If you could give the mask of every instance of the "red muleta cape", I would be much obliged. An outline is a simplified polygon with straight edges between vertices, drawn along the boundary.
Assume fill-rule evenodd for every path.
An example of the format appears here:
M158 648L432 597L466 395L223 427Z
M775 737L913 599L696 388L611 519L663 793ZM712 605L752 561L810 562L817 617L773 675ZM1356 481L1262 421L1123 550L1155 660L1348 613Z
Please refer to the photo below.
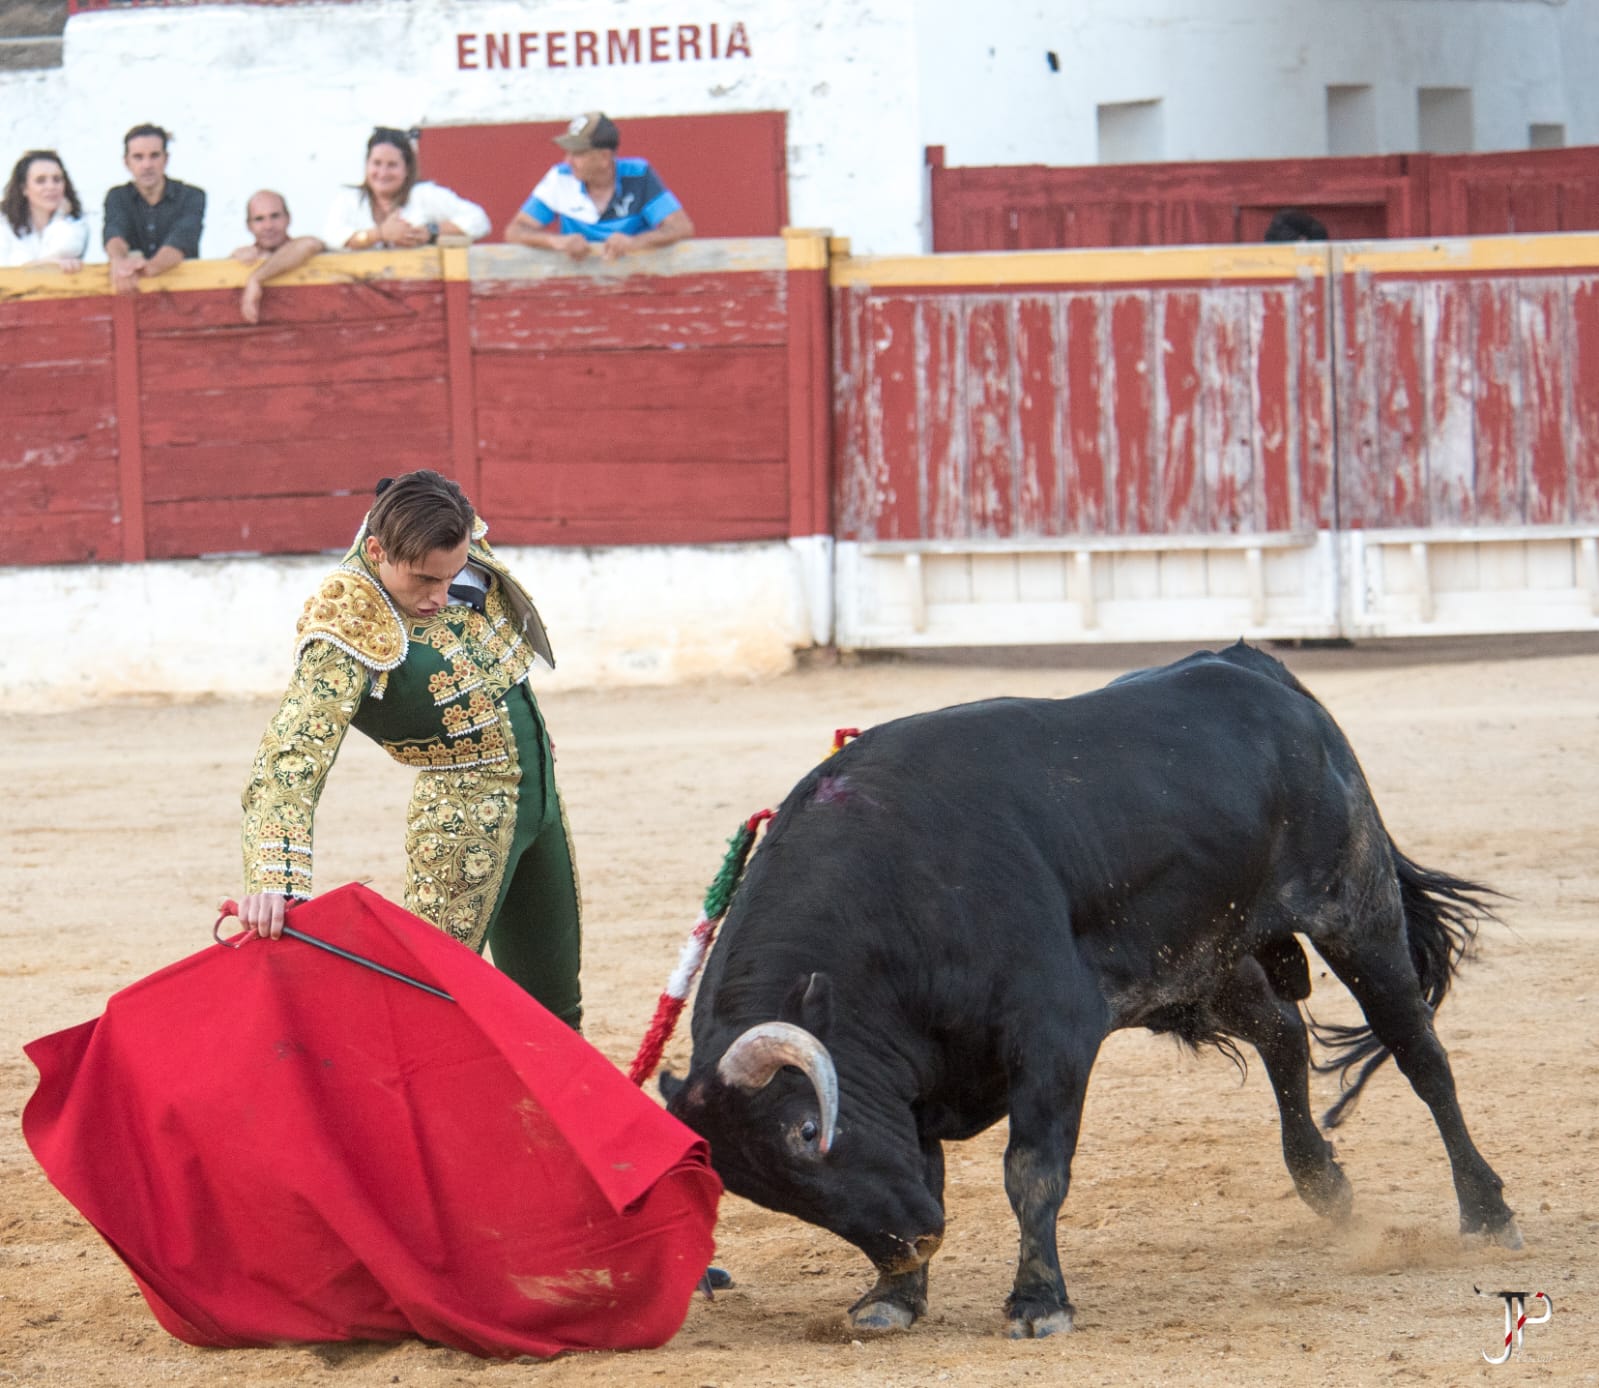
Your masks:
M102 1017L27 1045L42 1078L23 1115L25 1137L47 1175L128 1264L158 1321L182 1341L218 1347L417 1336L488 1357L660 1346L678 1330L709 1257L720 1187L702 1140L644 1096L614 1065L471 951L373 892L352 884L293 909L290 925L450 993L453 1003L291 939L209 947L113 995Z

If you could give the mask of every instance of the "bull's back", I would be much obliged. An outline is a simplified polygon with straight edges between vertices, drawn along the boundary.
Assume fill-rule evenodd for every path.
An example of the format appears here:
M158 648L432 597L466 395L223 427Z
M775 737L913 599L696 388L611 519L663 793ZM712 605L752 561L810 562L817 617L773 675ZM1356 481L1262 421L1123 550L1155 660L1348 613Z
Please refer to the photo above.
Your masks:
M1366 799L1357 764L1329 715L1274 660L1246 647L1139 673L1097 691L1062 700L1002 698L955 706L875 726L806 777L785 801L747 882L763 913L783 919L797 909L825 915L818 930L875 942L888 930L950 950L950 941L974 931L989 950L1012 946L1020 955L1065 945L1076 921L1114 916L1121 902L1136 898L1158 912L1165 896L1223 897L1270 874L1284 832L1298 832L1310 843L1337 842ZM1003 941L994 940L991 921L1002 914L1012 920Z

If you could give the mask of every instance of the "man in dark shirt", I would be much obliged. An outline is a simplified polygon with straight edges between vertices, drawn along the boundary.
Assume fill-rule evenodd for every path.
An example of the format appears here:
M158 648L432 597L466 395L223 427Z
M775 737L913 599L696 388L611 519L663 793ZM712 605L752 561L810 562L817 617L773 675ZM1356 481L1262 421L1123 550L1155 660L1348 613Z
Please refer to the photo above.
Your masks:
M146 124L133 127L124 137L124 161L133 181L110 189L105 199L104 244L109 256L112 287L117 292L132 292L140 278L156 277L187 258L198 257L205 207L204 190L166 177L169 133L160 126Z

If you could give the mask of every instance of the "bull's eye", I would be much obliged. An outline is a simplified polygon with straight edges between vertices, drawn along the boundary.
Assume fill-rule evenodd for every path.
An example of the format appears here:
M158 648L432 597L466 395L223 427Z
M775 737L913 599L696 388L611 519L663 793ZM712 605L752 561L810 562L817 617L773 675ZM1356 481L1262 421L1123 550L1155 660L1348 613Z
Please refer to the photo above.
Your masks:
M817 1136L818 1130L817 1124L812 1120L805 1120L800 1127L800 1135L803 1141L808 1144L814 1142Z

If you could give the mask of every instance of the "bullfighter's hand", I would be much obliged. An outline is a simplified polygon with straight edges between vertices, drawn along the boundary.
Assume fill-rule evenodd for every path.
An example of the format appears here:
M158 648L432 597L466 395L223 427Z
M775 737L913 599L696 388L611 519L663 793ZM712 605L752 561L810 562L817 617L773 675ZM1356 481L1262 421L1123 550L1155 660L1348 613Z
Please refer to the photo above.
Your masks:
M242 927L260 937L276 939L281 938L288 899L277 893L258 892L244 896L239 901L237 915Z

